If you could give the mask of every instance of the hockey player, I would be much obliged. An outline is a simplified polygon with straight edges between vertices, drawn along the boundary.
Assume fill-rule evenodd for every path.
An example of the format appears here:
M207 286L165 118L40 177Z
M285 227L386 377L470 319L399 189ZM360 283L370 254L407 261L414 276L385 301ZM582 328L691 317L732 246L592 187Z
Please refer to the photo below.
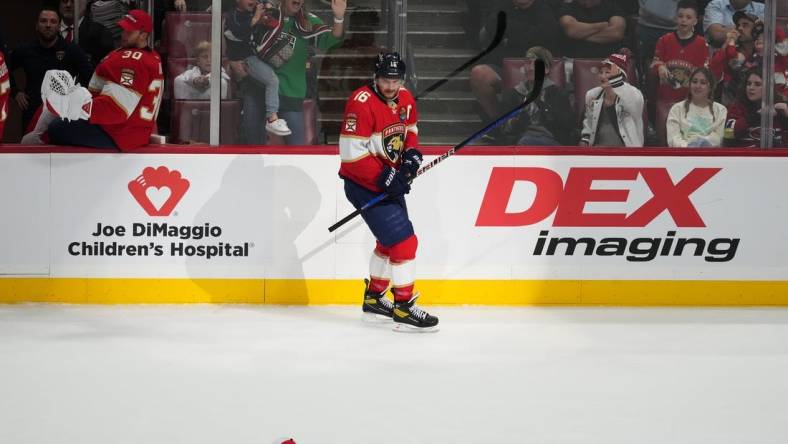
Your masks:
M162 96L163 76L160 56L148 46L148 39L152 29L152 20L149 14L142 10L131 10L117 24L122 28L121 47L108 54L97 67L89 85L89 94L81 87L77 86L52 88L60 92L47 91L49 81L42 85L42 93L47 97L44 109L34 131L24 137L23 143L38 143L43 131L47 132L50 144L69 145L99 148L118 148L125 151L147 145L156 127L156 121ZM55 75L46 79L58 79Z
M422 155L418 150L417 110L414 98L403 85L406 68L398 53L380 53L376 63L373 83L353 91L346 108L339 141L341 163L339 174L344 181L346 198L358 209L384 191L389 197L360 213L378 242L370 258L370 279L365 281L366 285L362 308L365 319L393 319L395 331L438 331L438 319L414 305L419 294L414 291L414 277L413 262L417 247L417 240L407 209L404 195L410 191L410 184L417 172L422 161ZM390 284L394 298L394 304L385 297Z
M5 54L0 50L0 144L4 133L4 128L7 117L8 103L10 92L10 79L8 69L5 60Z

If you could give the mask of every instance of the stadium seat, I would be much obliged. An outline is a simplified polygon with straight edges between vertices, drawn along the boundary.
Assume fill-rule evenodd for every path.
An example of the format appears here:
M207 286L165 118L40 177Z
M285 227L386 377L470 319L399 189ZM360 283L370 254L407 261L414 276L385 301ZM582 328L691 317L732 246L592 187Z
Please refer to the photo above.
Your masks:
M524 58L507 58L503 60L502 85L502 89L508 89L512 88L518 84L523 80L524 75L521 70L522 66L526 63ZM565 87L564 61L561 59L555 59L548 75L553 82L561 88Z
M660 146L667 146L667 134L666 123L671 107L677 102L667 101L657 101L656 105L655 128Z
M210 132L210 102L198 100L174 100L171 127L171 138L180 143L191 142L208 143ZM225 144L238 144L238 132L241 110L241 104L239 100L223 100L221 106L220 143Z
M585 96L588 91L594 87L599 86L598 69L601 59L575 59L573 69L573 78L575 101L575 108L578 115L578 121L582 121L582 116L585 110Z
M303 105L303 109L305 124L305 137L307 145L312 145L317 143L317 135L316 122L317 108L315 100L311 99L306 99ZM267 133L267 145L285 145L285 141L283 137L274 135Z
M191 13L169 12L166 15L166 20L162 46L169 58L186 58L191 56L192 49L201 41L211 41L211 13Z
M777 26L783 30L784 31L788 31L788 17L777 17L776 20Z
M189 66L193 66L196 60L192 58L167 58L165 74L165 79L164 98L168 99L173 97L174 81L175 78L186 70Z

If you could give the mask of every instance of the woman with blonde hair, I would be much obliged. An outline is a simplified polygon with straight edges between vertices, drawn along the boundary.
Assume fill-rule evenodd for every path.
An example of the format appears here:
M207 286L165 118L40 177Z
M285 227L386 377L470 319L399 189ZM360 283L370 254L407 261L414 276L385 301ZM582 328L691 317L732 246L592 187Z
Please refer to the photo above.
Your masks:
M725 106L713 101L713 92L715 84L714 76L709 69L703 67L694 69L690 77L690 87L686 99L673 105L669 113L667 121L667 142L670 147L721 147L727 111Z

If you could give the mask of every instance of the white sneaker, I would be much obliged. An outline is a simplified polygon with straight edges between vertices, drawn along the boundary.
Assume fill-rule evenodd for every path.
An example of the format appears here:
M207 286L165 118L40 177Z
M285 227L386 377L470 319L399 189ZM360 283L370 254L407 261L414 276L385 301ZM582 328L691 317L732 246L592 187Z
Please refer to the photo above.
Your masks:
M292 132L284 119L279 118L279 119L272 121L268 121L265 127L267 131L273 134L281 136L286 136L292 134Z

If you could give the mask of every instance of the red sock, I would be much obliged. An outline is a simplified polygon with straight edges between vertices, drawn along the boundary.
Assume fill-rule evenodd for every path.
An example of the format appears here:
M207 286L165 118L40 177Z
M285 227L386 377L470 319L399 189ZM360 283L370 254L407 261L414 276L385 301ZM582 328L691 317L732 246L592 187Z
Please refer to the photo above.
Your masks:
M412 284L407 286L401 287L394 287L394 298L395 302L406 302L410 300L413 295L414 285Z
M389 280L380 279L372 277L370 277L370 281L369 290L378 293L382 293L388 288L389 284Z

